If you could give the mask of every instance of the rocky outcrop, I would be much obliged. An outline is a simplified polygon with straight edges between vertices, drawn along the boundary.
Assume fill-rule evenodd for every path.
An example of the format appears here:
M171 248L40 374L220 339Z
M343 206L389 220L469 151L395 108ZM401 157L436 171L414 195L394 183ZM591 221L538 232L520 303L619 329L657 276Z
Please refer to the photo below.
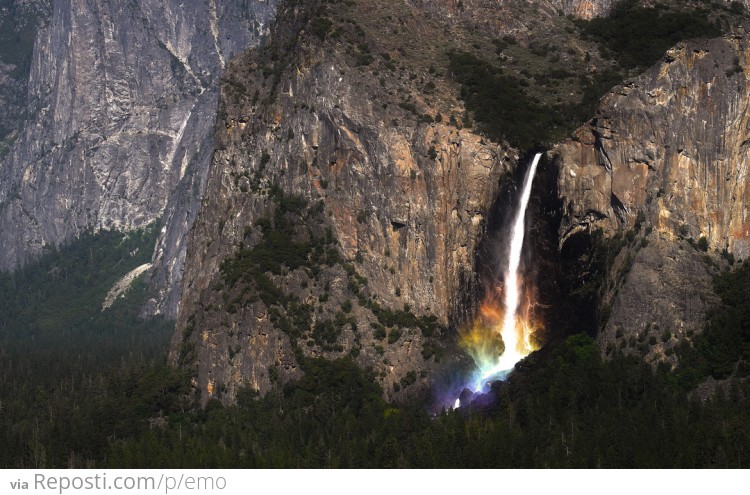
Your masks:
M617 2L614 0L551 0L551 3L555 6L567 15L571 15L578 18L588 20L608 14L612 7Z
M451 91L444 91L445 82L420 65L388 46L398 41L376 32L369 7L357 3L339 14L351 20L341 24L331 11L330 32L343 31L323 42L310 31L321 11L283 11L268 46L233 61L223 88L217 143L201 213L190 235L181 309L171 353L172 361L194 366L195 382L206 400L214 396L229 402L243 385L264 394L277 379L283 382L297 376L303 356L352 356L361 366L372 369L389 398L406 397L426 388L437 363L429 349L440 331L426 332L426 320L447 325L464 289L474 283L474 254L502 173L514 165L516 155L463 128L435 120L441 110L446 117L461 110ZM285 222L298 222L294 237L309 243L330 228L333 250L341 260L312 264L312 253L301 266L266 274L282 296L274 302L259 294L258 282L231 282L220 268L244 249L266 244L263 225L280 212L278 195L302 197L312 209L284 216ZM341 321L340 335L326 344L315 335L329 322ZM418 15L401 17L412 36L425 35ZM346 50L349 39L356 36L359 55ZM425 85L435 88L430 102L419 93ZM303 322L284 332L282 322L296 318ZM383 52L395 55L371 60L364 55ZM408 77L389 73L397 62ZM398 323L383 315L380 309L395 312Z
M520 0L497 2L490 2L483 0L409 0L409 2L430 15L438 17L445 21L474 27L498 37L508 35L524 40L530 37L537 38L533 33L540 24L550 25L550 21L561 14L587 20L607 14L615 2L611 0Z
M748 36L736 36L699 43L683 43L668 52L665 59L642 76L627 83L606 97L591 124L578 129L577 139L562 144L555 150L561 161L559 188L565 211L561 242L578 230L599 226L611 231L634 226L639 212L644 213L658 231L697 240L706 236L710 247L719 251L726 249L739 258L746 258L750 252L750 185L748 181L748 106L750 102L746 71L750 49Z
M182 236L194 217L197 199L177 199L176 191L199 199L212 145L212 130L216 112L218 79L228 58L257 43L264 34L275 7L275 1L248 2L207 0L181 2L117 1L113 2L56 0L50 22L38 32L28 83L28 120L0 165L0 269L11 269L40 253L45 246L63 243L87 228L116 228L126 230L141 227L164 215L170 222L162 237L157 264L161 265L163 286L174 285L181 269Z
M605 354L612 354L617 349L625 354L643 355L647 362L667 362L674 366L678 363L674 350L681 342L703 331L707 312L718 305L720 301L713 291L713 278L719 271L719 263L693 247L686 241L676 241L669 235L654 231L623 249L612 265L604 292L602 314L604 326L596 341Z
M750 37L742 33L710 41L681 43L669 51L661 62L639 77L625 83L605 97L595 118L576 132L576 138L559 145L551 153L560 167L558 187L563 209L561 244L579 233L601 228L611 237L629 231L630 246L620 252L603 293L606 317L598 340L602 348L629 345L630 338L657 340L646 352L656 358L673 336L681 338L702 329L706 309L715 301L709 280L715 265L721 264L720 252L742 260L750 254L750 183L748 176L749 109L748 66L750 51ZM699 251L708 248L707 256Z
M26 11L39 16L41 27L27 78L16 78L17 65L0 63L0 102L5 110L0 125L0 269L11 269L40 254L46 246L63 244L87 228L134 229L162 217L163 230L148 279L155 293L143 312L175 318L179 304L187 233L197 215L213 146L217 79L228 59L255 43L265 34L277 1L195 0L154 5L147 0L136 2L78 2L74 0L26 0L12 2L15 29L27 34ZM543 0L535 3L468 0L461 2L383 2L367 10L420 12L421 22L411 24L416 33L433 33L437 40L448 33L459 34L468 27L495 37L511 34L525 44L541 17L554 24L553 31L562 32L559 12L585 17L605 11L609 2Z
M499 3L482 0L440 0L436 1L418 0L410 0L410 2L422 8L439 10L445 18L462 18L469 19L474 23L478 22L489 23L501 29L508 29L520 25L513 22L513 18L519 21L524 18L523 14L527 9L535 11L540 16L570 15L582 19L590 19L608 14L615 2L611 0L524 0L508 1Z
M124 296L137 278L151 268L151 263L146 263L135 268L126 274L119 280L116 283L108 292L102 304L102 311L103 311L111 307L114 302L120 297Z

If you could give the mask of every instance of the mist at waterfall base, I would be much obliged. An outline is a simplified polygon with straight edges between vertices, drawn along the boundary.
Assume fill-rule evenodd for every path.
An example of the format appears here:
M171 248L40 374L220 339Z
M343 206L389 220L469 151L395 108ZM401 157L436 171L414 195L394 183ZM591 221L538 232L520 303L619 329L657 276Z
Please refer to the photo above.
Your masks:
M518 362L539 347L533 337L540 323L534 319L535 290L532 281L524 276L522 261L525 234L526 214L533 181L541 155L537 153L525 173L521 193L516 203L511 223L501 240L508 245L507 262L502 273L502 279L492 279L486 282L485 297L473 322L461 331L460 344L472 358L476 367L473 373L465 381L463 388L475 393L488 392L488 384L494 381L505 380ZM451 407L457 408L463 405L461 398L456 398Z

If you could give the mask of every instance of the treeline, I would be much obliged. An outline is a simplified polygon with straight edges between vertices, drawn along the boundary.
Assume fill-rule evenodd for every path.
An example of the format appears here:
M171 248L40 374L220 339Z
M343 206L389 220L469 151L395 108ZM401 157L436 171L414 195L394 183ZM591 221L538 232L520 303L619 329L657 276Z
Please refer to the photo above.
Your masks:
M225 408L215 401L205 409L170 418L163 428L144 430L139 435L113 443L107 466L299 467L743 467L750 440L750 383L742 379L741 360L750 343L750 302L744 296L750 288L750 262L733 271L720 274L715 283L724 305L711 318L705 333L696 339L694 349L710 366L697 367L688 360L675 372L662 365L654 369L636 358L619 355L605 362L590 337L579 333L526 359L509 383L497 385L483 401L490 404L430 415L423 404L389 405L382 401L379 387L351 361L304 360L305 378L261 399L249 390L240 394L237 406ZM687 373L705 379L713 370L709 363L721 362L734 359L733 379L704 402L693 391L697 382L687 383L679 377ZM723 344L713 347L714 342L731 341L734 352L716 361L716 351L729 349Z
M246 391L235 407L225 408L213 401L205 411L171 417L164 427L145 430L136 437L115 442L105 464L114 467L186 467L299 468L402 467L406 468L565 467L742 467L750 435L747 398L750 386L738 384L729 395L720 394L704 403L671 386L667 369L654 370L632 358L619 357L604 363L589 336L574 335L552 352L529 359L509 384L496 387L491 393L491 404L482 408L444 412L432 418L421 404L394 406L383 403L378 387L350 361L307 361L305 378L261 399Z
M146 343L151 323L145 323L138 316L145 297L142 279L136 280L127 296L106 311L102 311L102 304L108 291L123 276L135 268L150 261L158 229L155 224L148 228L125 234L112 231L89 232L59 251L53 248L39 260L11 274L0 273L0 344L8 358L18 365L24 361L44 362L44 368L52 376L62 373L70 367L94 369L110 365L136 349L143 352L136 340ZM158 345L147 353L152 355L162 352Z
M58 467L81 466L105 456L111 441L121 435L132 436L143 423L143 417L161 403L152 399L164 391L186 386L186 380L180 372L162 367L173 325L160 320L144 321L138 316L147 294L142 279L137 279L126 294L105 311L101 308L106 294L118 279L136 267L150 261L158 228L154 226L125 235L114 231L87 232L69 246L59 250L52 249L39 260L11 274L0 273L0 467Z
M450 52L449 57L449 70L461 84L461 97L484 132L497 141L505 139L517 148L526 149L545 144L562 129L567 130L578 122L569 122L563 107L546 107L528 96L524 86L525 81L507 74L500 68L467 52Z
M714 280L714 289L722 300L722 306L710 312L705 331L695 337L692 344L684 342L677 351L681 366L674 378L685 388L689 389L694 387L705 377L709 375L718 380L726 379L731 377L745 379L750 375L750 304L747 299L750 292L750 262L746 260L742 265L732 272L723 273Z
M694 347L686 347L680 369L652 368L635 358L616 355L606 362L590 337L577 333L523 360L510 382L495 385L479 406L432 413L424 403L387 404L372 376L348 358L333 360L303 358L304 377L262 397L248 388L240 392L235 406L225 407L215 399L200 409L186 373L163 364L171 328L160 322L140 322L136 316L143 290L134 289L112 309L121 313L106 322L94 318L104 293L91 294L93 310L75 295L97 281L90 275L121 260L123 273L140 261L131 243L152 244L147 234L128 238L104 232L54 254L15 275L15 292L48 294L38 304L37 313L46 314L65 277L51 280L40 275L56 267L86 283L66 285L70 304L82 305L71 327L48 327L24 339L21 326L7 317L25 315L27 324L35 319L6 301L0 373L0 467L421 467L746 467L750 436L750 383L744 379L750 329L750 263L719 276L715 284L724 304L711 317L704 335L694 337ZM704 402L693 389L709 375L730 379ZM4 294L9 300L32 302L4 287ZM97 358L100 344L115 351Z

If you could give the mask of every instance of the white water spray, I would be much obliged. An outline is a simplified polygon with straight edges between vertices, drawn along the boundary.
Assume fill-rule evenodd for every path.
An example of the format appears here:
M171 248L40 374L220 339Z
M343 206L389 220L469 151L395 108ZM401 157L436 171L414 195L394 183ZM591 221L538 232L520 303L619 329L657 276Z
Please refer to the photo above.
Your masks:
M527 340L529 335L524 335L524 339L519 342L519 334L524 333L522 329L518 328L517 315L520 298L521 287L519 287L518 275L525 233L525 215L531 192L531 188L541 154L537 152L526 174L516 216L513 224L507 269L504 275L504 301L505 311L501 334L505 347L503 354L499 357L495 365L488 369L480 370L481 375L474 388L477 392L482 389L485 383L491 379L504 379L507 375L521 359L530 353L531 349Z

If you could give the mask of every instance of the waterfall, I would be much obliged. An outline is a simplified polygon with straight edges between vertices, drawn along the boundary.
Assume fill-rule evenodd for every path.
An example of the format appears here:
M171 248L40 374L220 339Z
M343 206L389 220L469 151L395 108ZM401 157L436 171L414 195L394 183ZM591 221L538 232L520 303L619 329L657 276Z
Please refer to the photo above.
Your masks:
M480 390L489 379L504 379L507 375L522 358L529 354L532 350L528 342L528 335L524 322L518 322L518 312L522 288L519 282L519 270L525 233L525 218L533 181L541 154L537 152L524 178L522 193L518 205L511 231L510 244L507 269L504 274L504 316L501 330L500 330L505 349L502 355L498 357L496 362L492 368L481 370L481 377L474 390Z

